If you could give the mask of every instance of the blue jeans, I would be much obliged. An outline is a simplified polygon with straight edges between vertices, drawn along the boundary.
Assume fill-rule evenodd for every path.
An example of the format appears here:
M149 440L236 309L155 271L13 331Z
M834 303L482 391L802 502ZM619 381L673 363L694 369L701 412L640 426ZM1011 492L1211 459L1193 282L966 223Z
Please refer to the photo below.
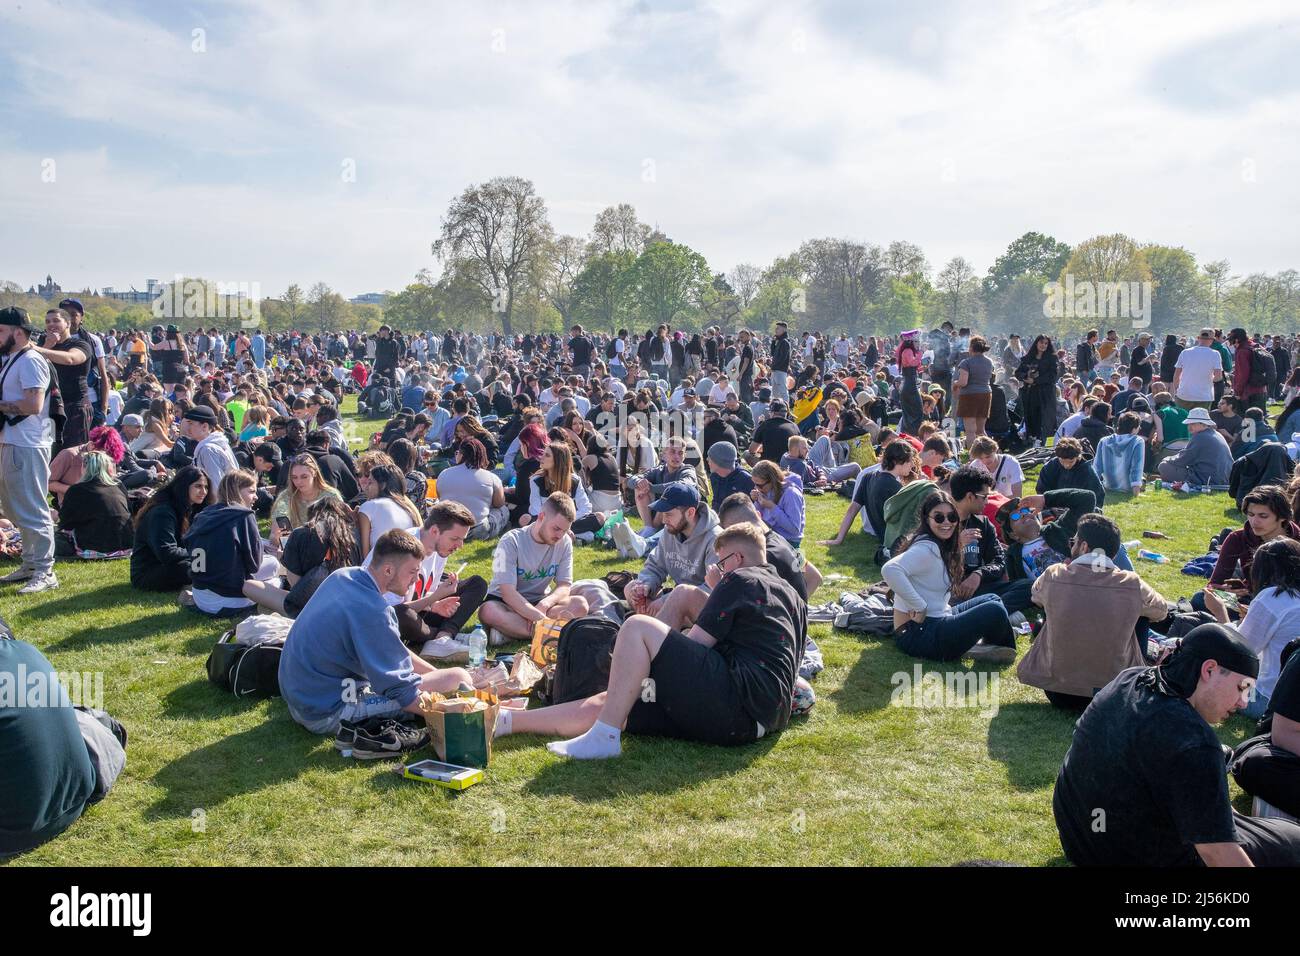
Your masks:
M989 644L1011 647L1015 647L1015 640L1006 609L997 595L989 594L971 599L953 606L949 615L942 617L927 617L922 623L910 622L895 633L896 644L903 652L913 656L939 660L957 660L982 638Z

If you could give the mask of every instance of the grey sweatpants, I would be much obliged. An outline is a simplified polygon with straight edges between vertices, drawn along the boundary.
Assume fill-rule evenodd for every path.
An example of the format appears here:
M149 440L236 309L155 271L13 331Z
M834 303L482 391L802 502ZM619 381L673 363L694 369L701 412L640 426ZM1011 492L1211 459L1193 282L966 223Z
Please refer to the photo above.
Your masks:
M50 573L54 563L54 539L48 494L50 449L3 444L0 448L0 507L8 519L22 531L22 568L41 574Z

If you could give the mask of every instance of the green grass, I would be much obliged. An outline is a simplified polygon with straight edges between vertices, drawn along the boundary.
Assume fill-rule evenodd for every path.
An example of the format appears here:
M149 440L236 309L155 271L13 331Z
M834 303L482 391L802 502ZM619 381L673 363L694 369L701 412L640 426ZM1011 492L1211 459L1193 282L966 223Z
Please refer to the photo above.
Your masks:
M105 706L130 729L127 769L107 801L90 809L66 834L8 865L186 865L402 863L551 864L947 864L981 856L1037 865L1063 862L1050 809L1053 780L1069 743L1072 719L1049 706L1039 691L1018 684L1012 667L1001 671L997 715L971 710L891 707L891 674L912 671L915 660L897 652L890 641L866 640L816 624L811 631L825 654L826 669L815 681L819 704L780 736L735 750L631 737L620 760L574 765L549 754L538 737L518 736L499 741L485 782L458 796L393 777L390 765L356 763L292 722L282 701L239 702L208 684L203 661L224 625L178 609L170 596L142 595L129 587L127 563L59 565L60 590L24 600L6 588L0 609L17 634L40 647L59 670L104 672ZM1226 495L1186 496L1156 491L1133 500L1121 495L1106 509L1132 539L1148 528L1164 530L1173 540L1152 543L1172 558L1165 567L1142 563L1141 572L1168 597L1189 595L1199 582L1178 573L1183 561L1204 551L1212 533L1240 522ZM834 535L845 501L833 496L810 499L806 552L827 575L840 574L815 596L820 603L876 579L872 540L857 534L831 554L814 542ZM614 552L578 548L575 573L588 578L625 565ZM476 543L463 551L472 572L489 573L491 543ZM1235 718L1220 731L1228 743L1244 737L1248 722ZM370 423L350 423L355 445L371 432Z

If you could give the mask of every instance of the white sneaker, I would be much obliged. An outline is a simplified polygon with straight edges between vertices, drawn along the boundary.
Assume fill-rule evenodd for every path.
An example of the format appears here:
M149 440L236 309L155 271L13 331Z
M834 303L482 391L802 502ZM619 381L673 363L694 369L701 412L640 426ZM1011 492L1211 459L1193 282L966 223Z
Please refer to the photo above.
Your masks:
M630 532L630 553L627 557L643 558L648 548L648 540L635 532Z
M620 557L626 559L630 558L634 555L632 539L637 537L630 525L625 521L614 526L612 537Z
M467 645L449 637L438 637L425 642L418 654L421 658L431 662L457 664L469 664L469 649Z
M513 639L505 635L495 628L488 628L487 631L488 642L490 647L501 647L509 642Z
M21 567L0 578L0 583L15 583L29 580L35 576L35 571L31 569Z
M25 586L18 590L18 594L33 594L59 588L59 582L57 577L52 571L47 574L34 574Z

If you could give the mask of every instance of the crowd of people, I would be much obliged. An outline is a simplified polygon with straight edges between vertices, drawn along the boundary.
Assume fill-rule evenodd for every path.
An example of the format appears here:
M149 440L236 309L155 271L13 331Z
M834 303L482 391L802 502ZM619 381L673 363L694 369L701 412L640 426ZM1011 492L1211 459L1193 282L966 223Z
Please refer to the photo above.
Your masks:
M1231 810L1227 773L1273 814L1300 816L1300 530L1292 462L1300 455L1300 383L1295 338L1206 329L1189 339L1091 332L1069 349L1044 336L991 338L949 324L894 336L706 330L547 334L268 333L171 327L92 334L77 300L52 307L40 329L20 308L0 309L0 508L22 546L18 566L0 580L28 596L60 587L54 561L127 559L134 588L173 594L196 614L235 619L257 609L293 618L279 667L279 687L294 721L359 756L402 753L424 692L451 693L474 678L467 630L476 614L491 646L531 640L541 627L599 614L618 623L606 690L579 701L500 712L494 733L554 735L551 751L577 760L617 757L625 732L735 746L781 731L816 698L800 671L809 650L808 621L823 574L803 555L809 499L837 494L847 501L833 549L860 530L870 537L899 651L920 658L1001 667L1016 661L1018 632L1033 635L1016 675L1053 705L1081 713L1052 803L1066 856L1078 864L1300 864L1300 824ZM1210 582L1185 609L1144 582L1105 507L1113 495L1140 495L1155 481L1184 490L1232 488L1245 523L1222 540ZM40 741L5 729L23 715L0 711L0 786L51 787L41 820L0 820L0 853L36 844L74 820L89 791L50 777L22 778ZM574 549L608 542L631 566L624 582L575 582ZM1212 728L1237 710L1261 721L1257 736L1227 759ZM469 541L493 541L491 580L451 568L450 558ZM344 394L356 394L361 420L380 423L362 442L349 442L340 411ZM1108 808L1109 827L1092 826L1096 808ZM50 666L24 648L24 666Z

